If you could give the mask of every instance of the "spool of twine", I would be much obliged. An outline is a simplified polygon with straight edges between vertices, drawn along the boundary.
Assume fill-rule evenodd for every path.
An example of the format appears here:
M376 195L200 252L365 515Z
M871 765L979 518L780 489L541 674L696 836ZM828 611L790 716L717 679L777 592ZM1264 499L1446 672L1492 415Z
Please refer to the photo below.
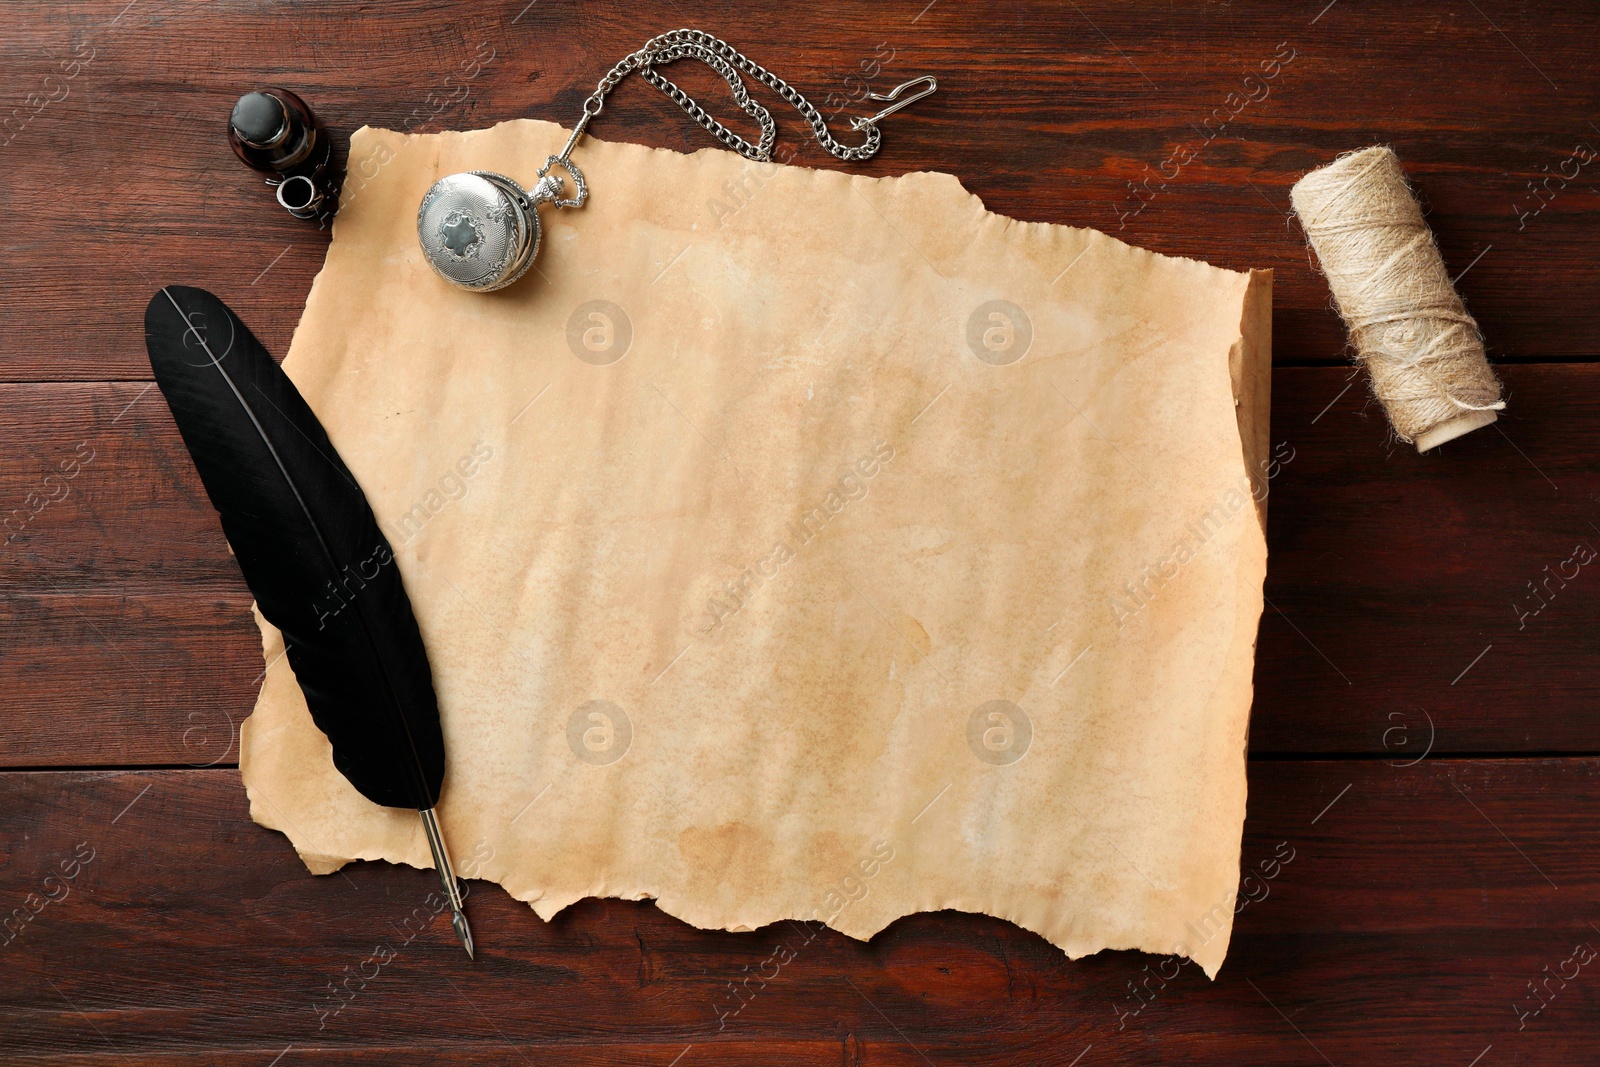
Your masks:
M1349 153L1301 178L1291 190L1291 202L1317 255L1360 362L1368 368L1374 390L1398 436L1424 451L1495 421L1497 411L1504 408L1499 383L1487 361L1481 335L1457 293L1395 153L1384 145Z

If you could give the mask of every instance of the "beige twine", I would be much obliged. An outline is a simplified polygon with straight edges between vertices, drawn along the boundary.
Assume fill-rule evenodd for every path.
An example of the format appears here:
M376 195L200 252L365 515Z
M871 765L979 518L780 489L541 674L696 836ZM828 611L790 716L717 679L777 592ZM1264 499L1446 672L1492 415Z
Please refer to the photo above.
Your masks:
M1490 423L1504 406L1498 381L1487 362L1481 335L1449 279L1441 256L1395 153L1385 145L1346 154L1301 178L1291 190L1292 204L1317 254L1360 361L1368 367L1374 390L1399 437L1424 451Z

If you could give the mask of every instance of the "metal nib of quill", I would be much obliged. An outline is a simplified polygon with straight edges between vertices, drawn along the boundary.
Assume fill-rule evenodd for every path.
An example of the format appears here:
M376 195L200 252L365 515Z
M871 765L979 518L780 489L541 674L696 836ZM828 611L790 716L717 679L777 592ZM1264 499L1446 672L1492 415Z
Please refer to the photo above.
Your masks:
M470 928L463 910L463 900L446 844L433 809L429 808L420 811L425 831L439 877L452 911L452 923L469 958L474 958L474 945Z

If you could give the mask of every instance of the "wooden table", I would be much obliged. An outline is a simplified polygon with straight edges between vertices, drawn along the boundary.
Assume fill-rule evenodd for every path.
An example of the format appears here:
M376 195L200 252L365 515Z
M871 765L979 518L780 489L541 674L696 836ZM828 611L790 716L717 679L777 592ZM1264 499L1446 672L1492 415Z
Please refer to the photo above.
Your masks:
M1600 146L1599 12L1549 0L1215 4L1079 2L705 5L675 0L632 12L572 3L309 5L80 0L6 6L0 334L0 510L10 509L0 579L0 909L13 916L0 949L0 1061L9 1064L1035 1064L1571 1064L1596 1061L1600 968L1581 964L1600 946L1600 718L1596 712L1600 574L1568 561L1600 544L1600 315L1599 168L1564 183L1578 145ZM650 35L682 24L722 34L831 107L859 97L861 61L882 60L874 88L935 72L940 91L885 123L885 149L865 173L944 169L1006 216L1101 228L1152 250L1277 271L1272 436L1294 452L1272 489L1268 612L1261 622L1244 861L1295 857L1238 916L1230 957L1215 983L1189 969L1164 982L1155 957L1113 952L1078 961L1002 920L950 913L911 916L864 945L826 931L720 1033L714 1004L790 932L701 933L643 903L584 901L547 925L495 887L477 883L471 910L483 953L468 963L442 917L406 942L431 877L380 864L313 879L282 837L251 823L234 760L262 664L247 594L149 372L141 336L142 307L161 283L201 284L219 293L282 355L328 236L287 216L228 150L223 127L234 96L262 84L294 87L343 135L362 123L428 132L532 115L569 123L602 70ZM1510 405L1499 423L1425 456L1396 441L1343 350L1345 336L1287 205L1290 184L1343 149L1393 143L1415 180L1444 254L1500 368ZM672 105L636 79L618 89L597 134L685 150L709 143ZM773 106L801 164L831 167L790 113ZM719 113L727 97L704 71L682 76ZM382 967L369 961L376 941L402 946Z

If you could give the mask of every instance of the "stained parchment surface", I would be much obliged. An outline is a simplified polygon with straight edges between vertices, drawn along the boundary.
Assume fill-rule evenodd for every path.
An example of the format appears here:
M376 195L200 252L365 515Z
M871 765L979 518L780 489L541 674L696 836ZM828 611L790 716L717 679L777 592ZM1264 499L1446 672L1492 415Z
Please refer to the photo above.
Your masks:
M719 149L689 155L587 139L576 154L593 190L583 210L546 210L537 270L496 295L458 292L430 273L416 245L416 204L437 176L471 168L504 172L527 184L566 131L525 119L477 132L413 136L363 128L353 139L345 205L285 363L363 487L388 535L430 651L449 756L440 816L461 868L499 884L547 919L584 896L646 898L695 926L747 930L785 919L817 919L861 939L908 913L949 908L999 916L1039 933L1074 957L1108 948L1184 953L1214 975L1230 937L1245 801L1245 742L1266 554L1259 498L1273 469L1266 443L1270 278L1142 251L1098 232L998 217L944 173L885 179L751 162ZM371 806L336 773L271 626L262 626L269 671L240 747L253 818L286 834L316 873L357 858L432 865L416 814Z

